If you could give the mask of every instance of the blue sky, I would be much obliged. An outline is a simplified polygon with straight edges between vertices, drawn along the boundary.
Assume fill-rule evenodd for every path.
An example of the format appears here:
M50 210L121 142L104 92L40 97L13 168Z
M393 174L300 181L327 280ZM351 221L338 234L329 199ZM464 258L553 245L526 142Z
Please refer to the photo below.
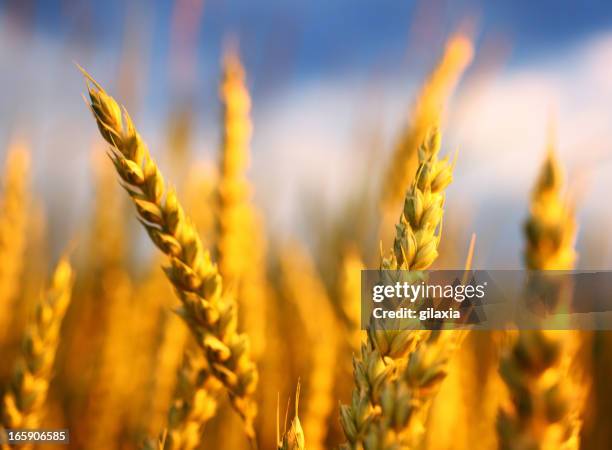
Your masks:
M271 0L205 0L202 24L197 33L198 77L205 82L215 70L223 40L230 32L237 35L253 80L253 88L265 90L272 84L339 71L363 71L380 67L404 71L407 66L428 66L427 56L435 57L437 48L443 40L458 24L467 19L475 20L479 41L494 37L502 37L512 44L512 60L522 60L538 52L547 52L612 26L612 2L602 0L572 1L536 0L517 0L513 1L439 0L428 1L314 0L275 1ZM171 21L174 4L171 0L134 0L127 2L120 0L2 0L0 4L0 13L25 26L32 32L48 35L50 39L81 43L96 51L107 51L119 58L124 38L138 39L150 58L150 75L155 86L168 87L168 63L170 48ZM429 48L423 46L408 54L411 42L417 34L427 35ZM133 24L137 19L145 29L140 36L125 33L126 24ZM268 68L277 64L276 75Z
M612 1L389 1L385 0L205 1L200 21L191 39L176 40L174 1L0 0L0 85L4 90L0 108L0 156L15 133L26 134L36 155L34 166L38 190L56 213L77 223L92 191L89 181L91 147L97 133L80 99L84 83L71 63L77 60L128 107L156 157L163 154L167 116L176 102L188 99L197 110L194 155L214 162L219 139L218 100L219 59L229 35L238 36L253 98L254 137L251 177L255 185L255 195L272 229L293 232L303 218L298 206L306 191L324 209L336 212L353 190L359 165L360 130L380 132L379 159L384 163L421 83L439 56L445 39L458 28L472 30L477 54L450 106L445 128L445 148L461 150L455 183L449 193L449 220L461 221L468 209L476 219L464 225L466 243L472 230L479 234L485 262L501 262L504 267L519 265L520 228L530 187L542 157L547 124L552 111L558 120L559 152L573 183L587 191L580 213L587 229L590 223L612 223L612 215L601 210L595 192L612 191L612 149L608 148L612 135ZM186 55L196 55L183 73L171 68ZM178 28L189 37L189 25ZM580 184L587 173L588 187ZM187 15L196 24L198 15Z

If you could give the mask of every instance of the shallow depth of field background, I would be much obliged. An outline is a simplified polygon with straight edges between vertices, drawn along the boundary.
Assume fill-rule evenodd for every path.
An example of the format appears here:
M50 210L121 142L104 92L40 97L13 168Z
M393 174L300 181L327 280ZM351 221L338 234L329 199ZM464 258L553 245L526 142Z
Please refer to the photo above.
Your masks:
M310 251L319 270L329 268L319 248L331 244L320 236L344 221L350 226L350 205L358 204L361 190L375 190L422 85L442 53L447 39L455 32L465 33L474 41L474 58L448 103L442 120L443 154L459 152L453 182L448 191L440 267L462 267L471 234L476 233L475 268L522 268L522 224L527 214L529 194L542 161L551 128L578 214L577 268L612 268L610 192L612 181L612 3L557 1L397 1L325 0L284 2L264 1L178 0L172 1L0 0L0 162L15 139L25 143L31 154L33 194L41 249L29 253L30 270L42 274L68 245L74 248L77 269L87 267L90 226L96 206L96 166L110 163L100 156L105 149L81 95L86 89L74 62L83 66L128 110L169 181L179 186L193 167L203 167L213 183L221 132L218 86L224 49L238 47L252 100L253 137L248 177L253 187L253 201L263 214L269 248L276 250L298 240ZM137 407L146 409L152 383L145 375L162 338L144 339L148 324L130 334L137 348L107 357L134 363L125 373L111 375L123 385L116 393L119 425L111 425L119 448L137 448L135 443L156 430L143 422ZM78 383L80 370L87 370L88 348L61 348L59 382L51 397L57 422L76 426L81 414L98 414ZM124 216L132 282L152 295L168 295L155 306L170 309L173 293L145 285L150 273L157 270L159 261L128 204L118 215ZM292 394L298 377L307 365L295 363L266 383L284 399ZM334 398L327 439L331 446L342 441L337 419L337 400L348 401L347 389ZM208 448L243 448L244 442L217 447L224 426L213 421ZM183 153L172 152L173 128L182 124ZM274 401L263 410L270 436L274 435ZM339 357L349 381L351 350ZM77 316L68 314L68 326L78 337L79 329ZM300 349L300 336L291 336L287 347ZM225 410L229 430L241 427ZM159 426L165 405L157 405L154 414ZM125 407L132 395L144 400ZM212 197L201 195L202 205Z
M580 249L588 247L587 237L604 240L611 219L597 194L610 191L610 106L612 98L612 6L594 0L579 6L569 2L454 2L295 2L201 1L197 0L144 2L36 1L4 1L0 5L0 83L4 86L0 108L0 139L3 153L12 135L25 135L35 155L36 186L48 203L63 211L50 218L54 250L73 232L88 203L91 187L87 181L91 145L98 138L80 99L84 84L72 61L81 63L127 106L158 159L166 149L169 117L179 109L193 109L189 149L193 158L215 161L219 138L217 90L220 56L227 41L238 40L253 100L252 178L257 203L265 210L268 225L275 233L308 235L299 205L304 196L316 197L320 207L335 211L358 184L377 178L375 169L362 178L364 155L374 151L373 160L385 163L421 83L440 55L445 38L458 29L466 29L476 37L476 55L448 109L444 125L446 150L460 150L455 183L449 194L450 217L461 217L464 242L474 230L481 240L475 264L484 267L519 267L520 261L518 220L525 214L525 199L543 153L549 119L554 116L561 157L579 192L590 193L580 207L581 220ZM601 255L582 262L590 267L610 265L610 254L598 245Z

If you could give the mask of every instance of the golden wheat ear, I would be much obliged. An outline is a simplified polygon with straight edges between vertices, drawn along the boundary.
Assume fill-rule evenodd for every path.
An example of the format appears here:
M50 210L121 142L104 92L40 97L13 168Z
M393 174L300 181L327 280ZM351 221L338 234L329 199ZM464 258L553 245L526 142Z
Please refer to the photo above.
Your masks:
M222 136L218 169L219 175L216 191L215 213L216 244L214 250L220 273L227 284L235 285L240 313L239 319L250 338L253 357L257 361L261 359L266 345L265 327L267 302L265 264L265 238L256 209L251 201L252 187L246 175L250 157L250 143L253 126L250 116L251 100L246 81L246 72L236 51L229 51L224 54L222 64L222 75L219 89L222 123Z
M305 439L304 432L301 425L299 417L300 382L298 379L294 403L294 416L291 422L289 429L287 429L287 418L289 410L289 404L288 402L286 413L283 437L278 441L277 450L305 450Z
M581 415L587 388L584 383L580 383L570 369L584 335L580 331L521 330L511 336L514 340L500 364L500 373L510 392L512 401L501 408L497 425L498 436L501 448L514 448L514 442L521 442L528 447L576 449L580 447ZM564 181L563 171L555 150L550 134L545 157L532 193L529 216L524 227L526 246L524 255L526 268L535 271L574 269L576 257L574 246L576 224L572 209L567 206L562 193ZM559 303L570 287L555 279L544 282L556 284L555 290L559 292ZM533 286L527 285L527 295Z
M237 325L238 319L235 299L223 291L222 278L203 246L199 234L185 212L174 190L167 188L162 174L128 114L91 76L84 72L88 85L89 106L102 136L110 146L111 157L122 185L133 202L139 219L152 241L168 259L164 270L181 303L179 314L187 324L200 347L213 376L223 384L229 395L233 407L243 419L247 436L253 443L256 439L253 424L256 413L256 406L252 398L257 385L258 371L250 355L248 336L238 332Z
M74 277L73 270L67 258L63 257L58 263L48 287L37 303L34 314L27 326L23 341L21 358L16 366L13 380L10 387L2 400L2 417L0 417L0 433L6 429L35 429L40 428L45 410L45 405L50 382L53 374L53 368L60 338L60 331L65 314L70 302ZM26 444L23 449L32 448L32 444Z
M418 157L419 148L426 138L431 127L440 124L443 106L451 95L460 78L473 59L474 51L473 44L469 38L462 34L456 34L449 39L442 55L436 66L425 82L419 93L410 118L410 122L404 129L395 145L395 149L384 176L380 200L384 207L394 207L396 203L400 202L407 186L409 186L419 162Z
M168 426L166 430L166 437L163 450L193 450L199 447L202 441L202 433L205 425L216 413L219 394L223 386L212 377L204 359L199 355L192 355L186 352L182 366L178 371L176 391L174 399L168 413Z
M30 157L26 145L19 141L15 141L9 147L2 179L2 190L0 194L0 333L0 353L3 349L3 344L13 337L11 333L11 321L14 315L14 308L20 287L20 278L23 271L28 229L28 211L30 196L28 185L30 176Z
M373 448L391 445L400 448L417 448L421 446L425 424L431 403L445 377L449 358L463 334L434 333L426 330L397 330L375 329L370 325L367 336L368 340L362 347L361 358L354 358L354 389L351 404L341 407L341 423L347 440L343 448L354 450L361 448L366 443ZM452 180L453 165L446 159L438 159L441 138L437 129L432 129L418 151L419 163L414 181L406 194L392 249L387 257L382 257L381 270L395 271L399 270L420 271L427 270L437 258L444 208L445 190Z

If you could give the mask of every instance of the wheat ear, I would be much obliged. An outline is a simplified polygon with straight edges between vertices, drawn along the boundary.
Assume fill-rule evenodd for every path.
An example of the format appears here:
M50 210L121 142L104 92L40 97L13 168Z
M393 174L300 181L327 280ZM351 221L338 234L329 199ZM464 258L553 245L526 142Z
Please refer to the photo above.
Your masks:
M220 274L234 282L240 278L245 269L244 251L247 240L244 234L245 222L248 211L247 199L249 192L249 186L245 176L245 171L248 165L249 153L249 144L252 127L249 117L250 107L250 97L244 81L245 75L244 70L236 53L232 52L225 55L223 62L223 73L220 89L220 96L222 108L223 133L222 137L218 192L217 241L216 250Z
M446 373L448 358L456 342L455 334L429 332L424 330L408 331L377 330L369 326L367 343L362 346L361 358L354 358L354 372L355 386L351 404L341 406L341 421L347 441L345 448L356 449L362 446L366 449L388 448L387 445L416 446L422 437L424 424L428 407ZM406 196L403 209L397 226L393 249L389 256L383 258L381 266L382 270L427 270L436 258L440 237L446 186L452 181L452 166L447 159L439 160L440 134L436 131L432 131L419 150L419 165L416 178Z
M246 434L254 442L253 420L256 414L256 406L251 399L256 387L258 374L249 352L249 338L237 332L237 310L235 300L222 290L222 279L208 252L204 251L200 238L192 223L186 216L173 189L166 189L162 175L133 124L126 110L122 110L114 99L106 93L100 85L81 68L87 80L90 107L101 134L111 147L109 153L124 187L135 205L140 221L154 243L168 258L168 265L164 269L181 302L179 313L186 322L204 353L212 374L223 383L229 394L232 405L244 420Z
M26 329L22 350L22 358L17 364L13 380L2 401L2 409L0 433L5 429L36 429L40 427L58 345L61 326L65 313L70 302L73 282L73 271L67 259L61 259L56 268L49 287L37 304L34 316ZM30 444L19 447L23 449L32 448ZM6 444L2 450L11 448Z
M236 51L230 51L225 54L223 61L223 73L220 89L223 129L217 198L217 211L216 218L217 238L216 253L220 273L227 284L236 285L240 314L240 321L251 341L251 348L253 356L256 360L260 359L265 347L265 300L265 266L262 230L257 221L256 211L249 201L251 188L245 174L249 161L249 147L252 128L250 117L251 100L245 81L245 71Z
M394 208L401 200L405 192L406 186L409 186L415 174L415 169L419 162L417 152L432 125L439 124L442 108L465 70L473 58L473 43L464 35L458 34L451 37L447 43L443 54L437 65L426 81L418 95L414 109L410 117L410 123L404 130L397 141L394 152L385 175L381 197L381 201L384 206Z
M12 315L12 304L19 285L19 278L22 270L23 256L26 240L26 229L28 196L27 187L29 170L29 155L26 149L20 144L13 144L9 150L4 175L2 197L0 197L0 261L3 261L0 265L0 345L7 336Z
M569 370L580 336L573 331L520 330L508 353L501 362L500 373L510 392L511 403L502 409L498 418L498 435L500 449L507 450L538 449L546 450L559 449L570 450L579 448L580 416L584 387L573 380ZM546 158L532 196L530 215L525 226L527 245L525 253L525 263L530 270L572 270L577 255L573 247L576 231L576 224L571 210L562 198L563 175L552 145L549 145Z
M286 428L287 420L287 415L285 418L283 435L279 437L279 430L280 426L279 421L279 408L277 404L277 450L305 450L305 439L304 432L301 425L298 413L299 408L300 384L298 381L295 398L295 409L293 418L289 429ZM286 415L289 413L287 408Z
M193 450L199 447L201 442L202 430L207 421L215 415L217 407L217 397L223 386L218 381L212 377L205 361L195 356L185 353L183 364L178 372L175 397L169 410L168 419L168 426L162 435L164 439L162 444L162 437L156 442L147 442L144 448L153 450L158 446L163 450Z
M576 223L571 209L561 195L563 184L563 173L552 144L548 146L547 155L532 194L529 217L525 225L525 236L527 241L525 253L525 263L527 268L535 270L569 270L574 267L576 256L574 248L574 242L576 235Z

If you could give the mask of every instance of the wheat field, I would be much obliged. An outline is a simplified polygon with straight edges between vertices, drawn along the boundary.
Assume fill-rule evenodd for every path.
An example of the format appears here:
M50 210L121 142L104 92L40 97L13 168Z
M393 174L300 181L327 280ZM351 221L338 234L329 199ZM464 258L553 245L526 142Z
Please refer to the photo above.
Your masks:
M47 216L63 212L44 210L34 188L33 153L26 139L13 139L5 148L0 191L0 435L10 429L68 429L69 444L0 444L2 450L22 449L295 450L418 450L567 450L612 448L612 388L612 333L601 331L392 331L361 327L361 269L419 271L435 268L469 268L484 251L478 236L459 242L472 211L452 194L467 149L453 149L445 142L446 112L456 88L477 53L471 35L460 32L449 36L435 63L422 81L382 165L371 165L372 174L354 189L355 204L345 204L329 218L315 205L296 204L312 218L303 225L314 239L277 238L257 202L249 171L258 128L251 118L255 102L249 90L250 73L237 44L224 48L216 90L220 115L214 124L220 138L214 159L199 162L186 151L190 131L187 118L177 112L169 126L167 155L147 146L148 138L124 105L130 102L103 86L113 84L77 64L74 69L82 78L83 99L66 98L90 114L91 147L77 150L89 156L91 169L84 177L92 190L85 216L69 241L53 243ZM575 245L582 231L578 212L583 197L571 193L572 180L558 151L554 128L543 119L542 129L550 128L548 142L542 142L537 171L523 205L524 215L514 218L511 225L521 237L522 267L535 271L575 269L590 262Z

